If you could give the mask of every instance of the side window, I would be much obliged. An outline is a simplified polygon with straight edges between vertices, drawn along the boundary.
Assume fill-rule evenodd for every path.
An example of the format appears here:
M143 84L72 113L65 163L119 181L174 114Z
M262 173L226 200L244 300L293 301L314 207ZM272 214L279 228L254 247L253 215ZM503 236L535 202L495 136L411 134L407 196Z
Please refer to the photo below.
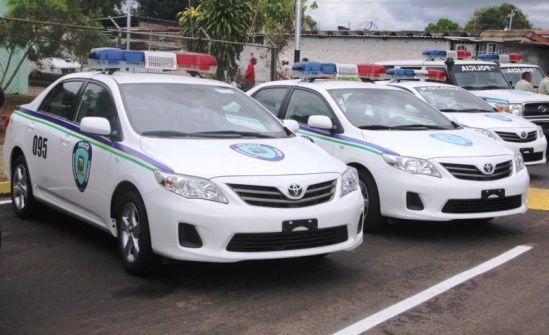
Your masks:
M271 88L263 89L255 93L253 97L269 110L272 114L279 118L281 117L280 113L280 109L287 91L287 88L281 87L276 88Z
M89 83L85 88L76 115L75 122L79 124L83 117L101 117L105 118L109 121L114 135L119 128L118 116L114 102L108 90L102 86L94 83Z
M334 124L337 124L335 117L326 102L319 96L311 92L300 90L294 90L290 99L286 114L286 118L295 120L301 123L307 123L309 116L316 115L321 115L328 116Z
M52 90L48 95L39 108L40 111L55 115L67 119L71 118L71 114L77 102L77 97L79 90L82 85L82 81L67 81L59 84L55 87Z

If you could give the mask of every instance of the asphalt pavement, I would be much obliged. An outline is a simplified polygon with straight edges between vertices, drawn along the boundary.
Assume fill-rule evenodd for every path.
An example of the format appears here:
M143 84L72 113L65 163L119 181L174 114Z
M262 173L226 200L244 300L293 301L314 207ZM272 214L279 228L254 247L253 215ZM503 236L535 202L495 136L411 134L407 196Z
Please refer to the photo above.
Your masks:
M531 210L527 214L494 220L490 223L434 223L395 221L382 233L367 236L363 245L351 252L333 254L323 259L303 259L223 264L169 262L147 278L133 277L125 273L118 257L115 240L105 233L50 209L41 221L23 221L16 218L9 205L0 205L0 222L4 234L0 259L0 334L331 334L520 245L533 246L531 250L485 273L467 281L371 329L369 334L548 334L549 323L549 211ZM533 187L549 190L549 165L530 168Z

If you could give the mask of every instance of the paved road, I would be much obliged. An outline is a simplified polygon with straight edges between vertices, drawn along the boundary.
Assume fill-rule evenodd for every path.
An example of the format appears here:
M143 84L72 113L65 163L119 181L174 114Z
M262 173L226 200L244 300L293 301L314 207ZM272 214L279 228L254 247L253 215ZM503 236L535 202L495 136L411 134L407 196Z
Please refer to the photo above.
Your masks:
M51 210L42 221L27 222L16 219L8 205L0 206L0 221L4 233L0 265L0 334L116 333L121 334L330 334L350 324L519 245L529 244L534 249L487 273L469 281L372 329L370 334L547 334L549 325L549 212L531 211L525 215L496 220L488 225L448 223L394 222L383 234L369 235L362 246L353 252L336 254L318 261L292 260L231 264L169 263L149 278L130 277L121 268L114 239L102 232ZM549 166L531 169L532 185L549 188Z

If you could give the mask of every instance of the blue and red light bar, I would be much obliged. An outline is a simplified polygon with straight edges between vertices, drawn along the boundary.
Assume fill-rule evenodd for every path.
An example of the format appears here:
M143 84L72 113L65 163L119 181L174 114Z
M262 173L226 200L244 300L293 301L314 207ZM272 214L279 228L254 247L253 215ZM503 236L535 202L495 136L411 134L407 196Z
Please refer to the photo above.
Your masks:
M466 50L454 50L456 51L450 50L425 50L427 51L423 51L422 55L430 59L445 59L449 57L453 57L459 59L467 59L472 57L472 53L470 51Z
M503 63L507 63L509 62L514 63L519 62L523 60L523 55L518 53L500 54L496 54L492 53L490 54L484 54L479 56L478 58L482 60L489 61L498 61Z
M358 79L380 80L385 79L385 69L383 65L367 64L355 64L333 63L305 62L297 63L292 67L292 74L294 78L307 79Z
M395 79L424 79L440 81L445 81L447 76L446 71L434 69L428 70L401 69L393 68L391 69L387 69L386 72L387 75Z
M217 69L217 61L215 57L207 54L183 52L144 51L126 50L122 50L118 48L95 48L90 51L89 58L89 63L92 68L132 68L132 70L139 69L167 71L165 70L176 70L215 73Z

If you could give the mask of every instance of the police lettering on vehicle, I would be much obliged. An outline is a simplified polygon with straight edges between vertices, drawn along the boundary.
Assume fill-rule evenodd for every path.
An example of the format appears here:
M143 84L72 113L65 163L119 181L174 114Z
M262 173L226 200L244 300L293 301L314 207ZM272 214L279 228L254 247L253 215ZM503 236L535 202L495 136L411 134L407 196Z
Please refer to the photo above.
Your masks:
M72 164L73 176L76 184L78 188L81 192L84 192L86 188L88 183L91 166L92 156L92 147L90 143L86 141L80 141L75 144L73 151L72 160Z
M503 71L504 69L506 73L519 73L530 72L536 69L526 67L524 68L504 68Z
M464 72L490 72L495 70L495 66L485 65L462 65L461 67L461 71Z

